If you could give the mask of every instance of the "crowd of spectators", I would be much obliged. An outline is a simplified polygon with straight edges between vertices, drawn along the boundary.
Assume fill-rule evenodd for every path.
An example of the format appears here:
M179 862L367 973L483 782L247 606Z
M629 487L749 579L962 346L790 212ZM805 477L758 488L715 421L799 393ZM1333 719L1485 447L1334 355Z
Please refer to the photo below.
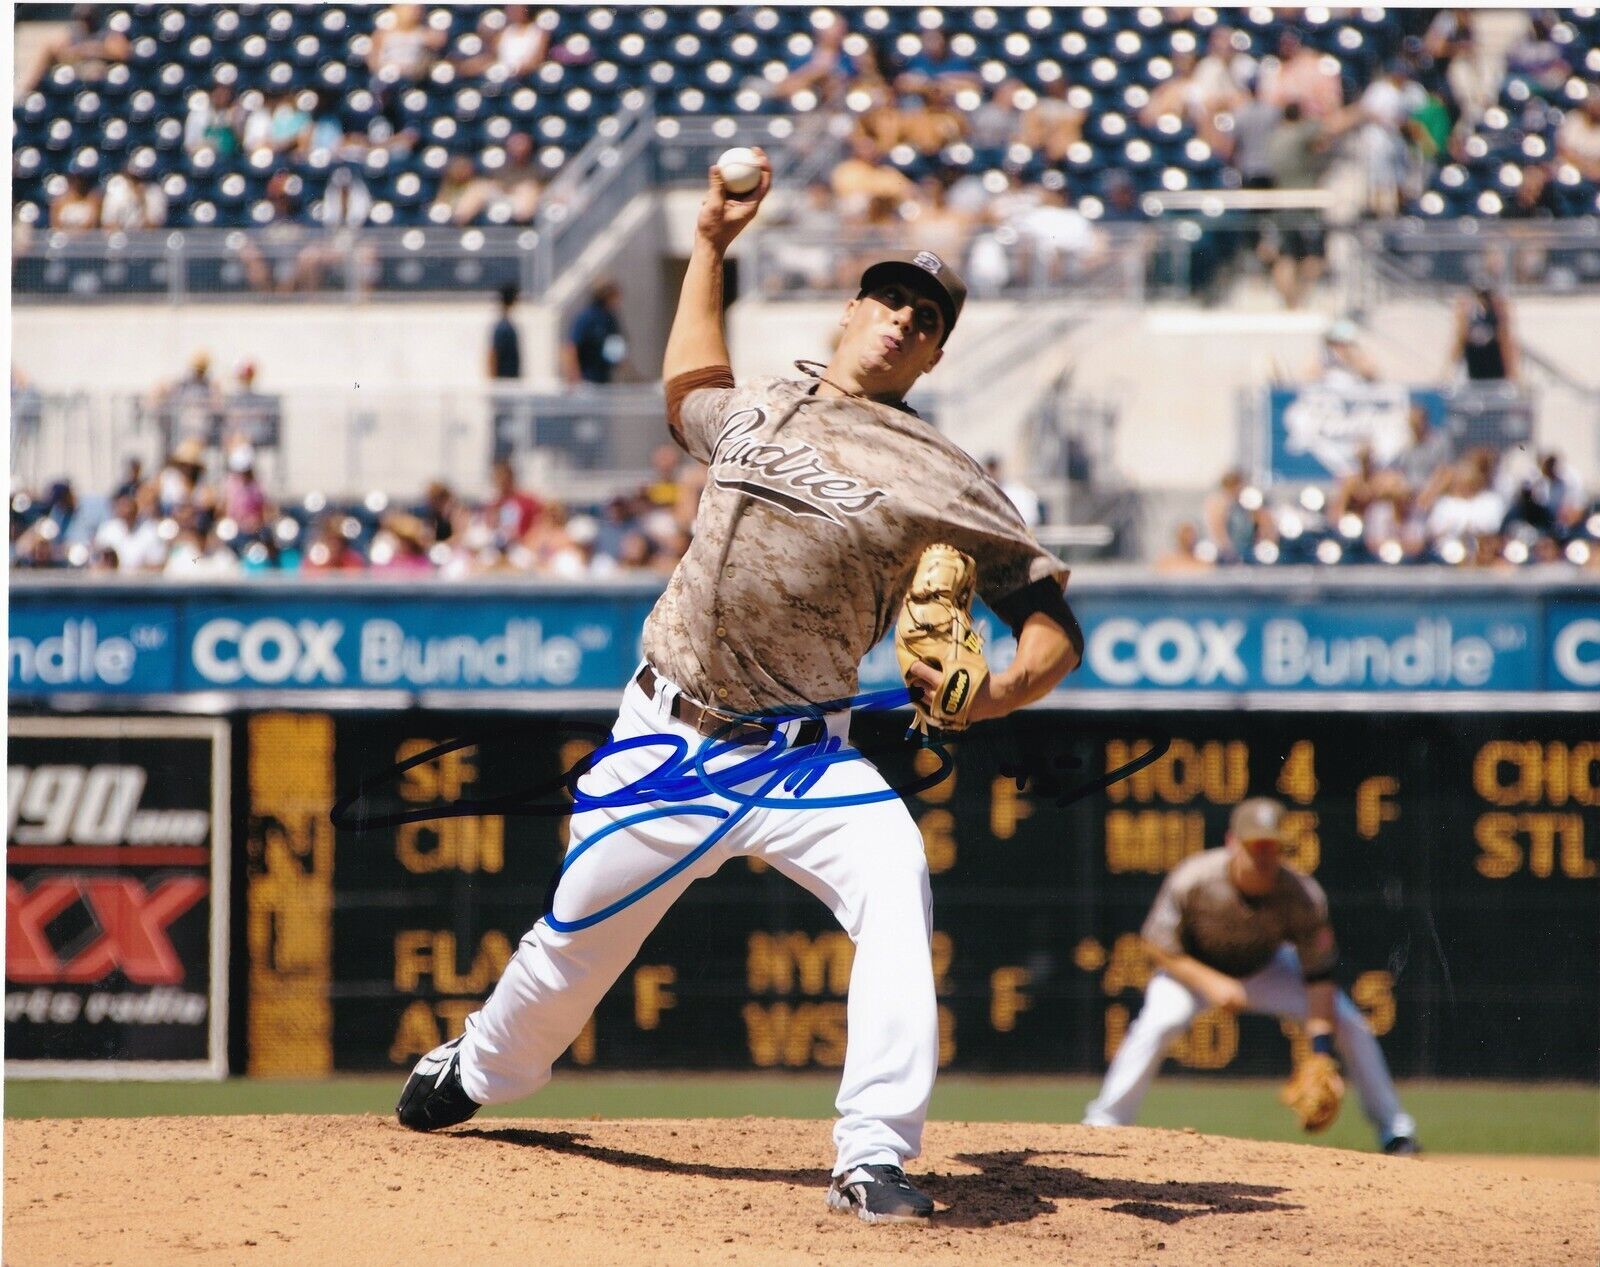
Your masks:
M351 117L346 95L355 85L241 89L214 80L192 89L180 111L182 160L177 187L183 190L212 173L227 173L198 223L219 222L230 206L248 205L250 227L296 224L346 229L393 221L394 205L381 210L362 173L403 167L431 141L404 98L442 66L452 77L527 80L550 55L556 13L547 10L537 21L528 5L485 8L475 31L447 48L444 34L418 4L398 4L380 10L364 46L370 116ZM394 192L410 204L425 204L427 221L438 224L532 224L556 164L538 159L532 131L510 129L494 143L445 155L396 180ZM47 185L47 225L60 232L154 228L168 223L169 202L163 184L173 178L154 147L78 151L62 178ZM107 28L110 5L78 5L68 32L46 46L29 86L61 67L92 87L124 67L133 49L127 35ZM296 252L289 284L274 284L253 268L252 282L265 289L303 289L315 261ZM32 175L40 156L24 154L21 175ZM309 197L307 171L328 175ZM35 225L21 206L18 230L25 236Z
M853 117L861 147L834 181L841 217L870 223L898 213L930 173L948 189L960 176L989 174L969 166L973 153L1003 155L1002 168L1023 175L1028 198L1060 192L1090 220L1105 216L1117 171L1159 175L1158 188L1184 188L1189 174L1202 184L1291 188L1316 184L1336 160L1364 175L1366 210L1390 215L1415 202L1441 164L1471 160L1470 145L1509 83L1561 111L1556 145L1522 153L1499 215L1518 218L1557 213L1545 190L1554 183L1600 179L1600 70L1559 10L1494 16L1522 24L1501 59L1488 56L1477 34L1487 15L1472 9L1398 10L1363 35L1358 23L1349 43L1310 39L1311 27L1344 21L1346 12L1258 29L1256 13L1184 9L1134 28L1145 38L1117 44L1103 67L1054 61L1042 36L1032 63L980 60L970 36L948 36L937 8L918 36L895 39L866 10L811 10L811 35L789 45L787 73L751 76L743 109L837 110ZM183 118L182 147L196 172L245 154L265 173L319 152L356 174L375 148L398 158L432 141L405 95L444 74L444 83L530 84L543 67L627 55L607 43L608 22L586 31L578 14L519 5L486 7L465 36L418 4L379 9L352 76L330 85L235 89L220 81L190 92ZM438 223L528 223L551 172L530 130L511 129L480 148L449 145L428 213ZM163 223L165 199L138 162L110 170L91 152L50 199L49 223L63 230ZM109 28L107 6L81 5L68 33L46 46L29 86L62 67L93 85L131 57L129 35ZM1120 137L1191 138L1177 169L1151 170L1149 157L1108 163L1106 150ZM1115 63L1138 70L1114 107L1089 91L1116 80ZM1033 17L1016 10L997 21L1026 40ZM359 90L372 102L352 120L345 97ZM320 200L289 213L310 219Z
M1220 185L1253 190L1308 190L1339 184L1358 190L1345 215L1391 216L1413 209L1443 168L1447 185L1481 158L1481 126L1511 126L1492 112L1503 82L1529 86L1563 111L1552 148L1533 136L1497 177L1505 193L1481 209L1512 221L1563 215L1558 189L1600 177L1600 55L1571 66L1560 54L1572 34L1553 13L1530 10L1497 78L1474 39L1481 15L1469 9L1400 14L1407 33L1370 82L1353 90L1337 62L1287 27L1267 55L1253 55L1223 14L1202 44L1192 39L1169 54L1156 87L1126 92L1130 118L1151 136L1188 137L1178 166L1162 170L1155 192ZM1151 147L1136 139L1126 144L1127 162L1105 162L1107 113L1063 75L1036 89L1013 77L986 81L974 59L958 54L938 28L924 32L909 57L836 19L819 28L812 56L776 85L777 95L839 108L854 117L847 156L791 211L790 226L803 232L779 254L775 284L836 284L855 264L804 240L913 231L964 263L975 293L998 290L1026 269L1046 284L1083 275L1105 256L1099 225L1149 218ZM1271 216L1264 232L1247 234L1287 307L1299 306L1325 268L1324 214L1312 209ZM994 165L973 164L973 154L1003 156Z
M1460 567L1510 569L1535 563L1600 567L1600 504L1570 463L1555 451L1517 447L1502 452L1480 445L1454 457L1447 439L1419 405L1412 412L1411 444L1383 465L1366 446L1357 452L1354 469L1329 490L1317 484L1264 489L1248 481L1241 470L1229 470L1205 501L1201 522L1185 521L1177 526L1171 548L1155 562L1159 570L1185 572L1242 564L1441 564Z
M652 88L659 114L836 113L852 125L847 157L797 199L769 286L837 286L857 269L851 241L912 233L963 264L974 294L1091 282L1123 262L1104 226L1151 219L1163 194L1210 188L1320 192L1315 206L1279 210L1238 232L1217 225L1148 267L1190 289L1209 290L1240 261L1257 258L1287 307L1304 305L1328 266L1324 221L1402 214L1536 221L1600 211L1600 28L1584 11L1175 9L916 9L915 20L887 8L627 10L488 6L472 13L404 4L364 10L250 11L275 23L256 58L282 58L263 79L237 35L222 36L227 10L202 19L88 6L32 67L31 82L48 89L61 75L78 100L31 91L18 111L15 243L23 251L46 224L58 233L179 225L249 227L241 278L256 291L312 291L337 280L358 291L380 282L379 258L356 231L368 225L527 225L539 218L551 179L631 86ZM167 142L42 140L38 129L86 127L96 95L136 67L183 78L156 106ZM220 73L207 78L194 41L213 47ZM1518 275L1539 273L1548 260L1518 257Z
M689 547L704 471L666 444L653 455L651 477L634 490L594 506L574 507L520 487L511 462L495 463L486 498L466 499L441 481L429 485L415 504L398 504L379 491L347 504L314 492L288 504L270 496L259 481L255 446L235 437L214 448L193 437L179 441L155 472L129 458L114 487L97 494L80 494L68 480L11 495L10 563L16 570L69 569L91 573L197 578L294 573L433 574L451 579L506 572L573 580L632 574L665 576Z
M1459 444L1421 401L1412 398L1404 441L1357 447L1350 472L1334 483L1259 487L1237 469L1228 471L1205 501L1200 522L1183 522L1157 565L1165 570L1198 570L1225 564L1324 563L1442 563L1454 566L1513 567L1533 562L1600 566L1600 499L1561 453L1520 444ZM1441 381L1498 394L1519 385L1519 347L1512 334L1510 303L1486 277L1458 297L1448 364L1442 367ZM1379 365L1361 343L1356 322L1341 317L1328 325L1317 357L1305 368L1302 383L1340 392L1383 387Z

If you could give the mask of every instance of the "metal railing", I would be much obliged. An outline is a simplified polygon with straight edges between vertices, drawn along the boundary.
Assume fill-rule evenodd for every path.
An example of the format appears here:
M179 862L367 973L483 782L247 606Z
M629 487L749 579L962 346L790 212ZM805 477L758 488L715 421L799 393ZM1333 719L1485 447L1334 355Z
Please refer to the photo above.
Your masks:
M165 299L174 304L208 300L296 300L415 299L418 295L451 292L474 295L509 284L534 293L541 231L532 227L344 229L330 231L317 226L286 223L259 230L189 228L121 233L51 231L14 248L13 301L82 302Z
M1600 216L1569 220L1533 222L1464 220L1448 223L1410 219L1368 227L1362 234L1362 252L1374 272L1375 299L1397 294L1430 294L1458 290L1481 278L1491 281L1497 288L1510 293L1562 293L1600 289Z
M661 118L654 121L654 174L657 185L704 187L708 169L725 149L735 146L759 146L765 149L773 167L775 182L783 189L797 191L830 170L843 156L849 129L838 116L809 115Z
M607 472L648 470L651 451L668 440L660 386L648 383L537 392L513 385L447 384L388 388L365 384L359 390L307 385L274 387L266 428L257 410L235 408L237 398L207 403L112 391L28 392L14 396L14 413L23 424L12 429L12 480L18 487L37 488L62 478L85 490L102 491L112 486L124 458L139 457L148 471L158 468L177 442L191 438L204 446L207 465L220 477L227 445L244 438L255 444L260 481L274 496L319 491L329 495L360 495L374 488L397 494L420 489L438 478L474 494L487 489L489 465L495 457L513 457L527 481L560 496L568 483L591 484Z
M596 136L565 167L544 193L538 223L542 234L535 245L530 295L542 295L566 269L576 262L587 246L615 220L631 199L649 187L651 174L647 164L639 161L653 139L654 106L652 94L641 92L637 101L618 115L601 121Z
M1115 298L1134 303L1144 296L1149 257L1159 234L1146 225L1121 225L1092 229L1079 246L1025 235L1007 226L971 229L959 235L916 234L915 225L865 228L838 225L830 227L773 227L753 239L750 260L755 293L767 299L804 299L854 293L864 267L887 251L901 251L911 244L933 250L955 263L975 298L1037 296Z

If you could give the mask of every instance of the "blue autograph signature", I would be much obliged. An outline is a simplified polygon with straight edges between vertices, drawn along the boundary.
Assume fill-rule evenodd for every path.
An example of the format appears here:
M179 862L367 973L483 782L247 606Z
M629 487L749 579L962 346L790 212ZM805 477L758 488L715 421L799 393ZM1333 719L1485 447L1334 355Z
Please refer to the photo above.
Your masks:
M655 733L616 741L599 726L569 721L566 730L602 739L592 752L554 780L500 796L378 814L354 807L410 769L462 748L480 745L480 736L462 736L434 746L361 783L330 810L334 827L361 833L417 822L485 814L562 817L594 810L640 809L610 822L568 850L550 884L543 918L555 931L570 932L589 928L625 910L698 861L755 808L812 810L867 805L925 791L944 781L955 765L948 749L960 736L908 737L894 747L921 747L937 756L937 767L906 784L849 795L814 797L808 795L831 766L875 756L871 745L845 747L841 738L826 735L814 742L792 746L778 726L795 719L818 718L847 708L861 714L890 710L909 704L909 693L904 687L861 694L848 700L740 715L692 750L682 736ZM572 921L560 920L552 910L560 878L588 852L610 836L662 817L701 816L717 824L692 851L603 909ZM1001 760L1001 773L1065 806L1135 772L1163 756L1169 744L1164 739L1120 768L1080 786L1060 788L1055 772L1082 764L1058 755L1046 769L1022 760ZM605 757L650 748L665 753L653 770L603 795L583 791L578 781ZM766 729L761 744L729 736L745 733L753 724ZM753 753L713 771L710 766L721 758L755 749ZM733 805L696 803L708 795Z

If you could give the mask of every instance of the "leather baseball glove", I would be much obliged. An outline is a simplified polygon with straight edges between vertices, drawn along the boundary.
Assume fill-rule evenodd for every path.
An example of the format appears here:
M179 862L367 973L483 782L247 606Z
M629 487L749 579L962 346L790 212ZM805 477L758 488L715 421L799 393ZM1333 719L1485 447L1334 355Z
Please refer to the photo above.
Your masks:
M1280 1092L1280 1098L1295 1114L1306 1132L1319 1132L1330 1126L1337 1117L1344 1094L1344 1084L1333 1056L1312 1051L1303 1061Z
M901 670L912 690L916 714L915 729L925 734L934 730L961 731L968 726L971 705L989 673L980 638L972 624L971 609L977 578L975 560L950 545L937 544L928 547L921 556L897 624L895 644ZM908 677L912 666L919 661L930 665L943 676L936 690Z

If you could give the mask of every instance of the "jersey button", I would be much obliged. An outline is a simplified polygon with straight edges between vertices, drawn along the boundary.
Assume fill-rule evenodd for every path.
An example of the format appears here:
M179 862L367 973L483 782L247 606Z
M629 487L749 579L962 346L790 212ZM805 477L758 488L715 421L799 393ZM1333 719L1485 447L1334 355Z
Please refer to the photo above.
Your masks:
M719 638L725 638L727 634L726 628L722 626L718 626L715 631L716 636Z
M720 699L727 699L729 692L727 688L723 687L724 688L718 688L717 694Z

